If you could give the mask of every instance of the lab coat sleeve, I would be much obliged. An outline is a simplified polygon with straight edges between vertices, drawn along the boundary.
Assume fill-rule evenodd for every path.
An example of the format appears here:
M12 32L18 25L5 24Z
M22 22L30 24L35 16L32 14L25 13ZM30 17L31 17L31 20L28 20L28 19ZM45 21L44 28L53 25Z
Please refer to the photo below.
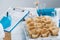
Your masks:
M2 24L0 22L0 38L4 38L5 36L4 30Z

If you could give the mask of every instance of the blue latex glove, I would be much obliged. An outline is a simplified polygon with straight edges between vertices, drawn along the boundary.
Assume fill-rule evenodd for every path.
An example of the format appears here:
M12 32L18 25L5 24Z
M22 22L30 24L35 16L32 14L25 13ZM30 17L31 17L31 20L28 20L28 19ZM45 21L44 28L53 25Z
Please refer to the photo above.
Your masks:
M5 29L11 26L11 18L12 17L8 16L8 12L6 17L4 16L1 20L1 24L2 24L4 29Z
M54 17L52 16L56 16L56 10L55 12L54 8L47 8L45 9L37 9L38 16L43 15L44 16L45 15L50 16ZM53 14L53 12L54 12L54 13Z

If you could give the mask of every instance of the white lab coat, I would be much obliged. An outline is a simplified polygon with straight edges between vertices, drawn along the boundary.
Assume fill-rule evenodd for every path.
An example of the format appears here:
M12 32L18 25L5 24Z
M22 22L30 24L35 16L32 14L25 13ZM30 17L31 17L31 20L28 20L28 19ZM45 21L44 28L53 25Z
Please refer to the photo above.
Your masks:
M5 36L4 30L2 24L0 22L0 40L4 40L3 39Z

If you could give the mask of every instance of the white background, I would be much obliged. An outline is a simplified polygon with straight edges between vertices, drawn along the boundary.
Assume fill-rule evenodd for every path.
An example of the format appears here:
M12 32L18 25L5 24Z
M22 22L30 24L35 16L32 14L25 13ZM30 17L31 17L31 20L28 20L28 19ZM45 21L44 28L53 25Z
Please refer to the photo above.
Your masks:
M1 13L3 13L10 7L35 7L34 2L34 0L0 0L0 13L2 15ZM46 3L46 7L60 7L59 3L60 5L60 0L39 0L40 4Z

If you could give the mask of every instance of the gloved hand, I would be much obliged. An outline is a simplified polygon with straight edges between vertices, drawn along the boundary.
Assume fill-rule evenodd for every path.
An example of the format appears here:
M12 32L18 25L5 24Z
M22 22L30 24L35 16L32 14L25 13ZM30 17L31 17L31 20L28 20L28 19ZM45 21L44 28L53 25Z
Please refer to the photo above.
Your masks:
M46 15L49 16L53 17L51 16L56 16L56 10L55 12L54 8L47 8L45 9L37 9L38 16L42 15L42 16Z
M7 15L2 18L1 20L1 24L2 24L4 29L5 29L11 26L11 16L9 14L8 16L8 11L7 14Z

